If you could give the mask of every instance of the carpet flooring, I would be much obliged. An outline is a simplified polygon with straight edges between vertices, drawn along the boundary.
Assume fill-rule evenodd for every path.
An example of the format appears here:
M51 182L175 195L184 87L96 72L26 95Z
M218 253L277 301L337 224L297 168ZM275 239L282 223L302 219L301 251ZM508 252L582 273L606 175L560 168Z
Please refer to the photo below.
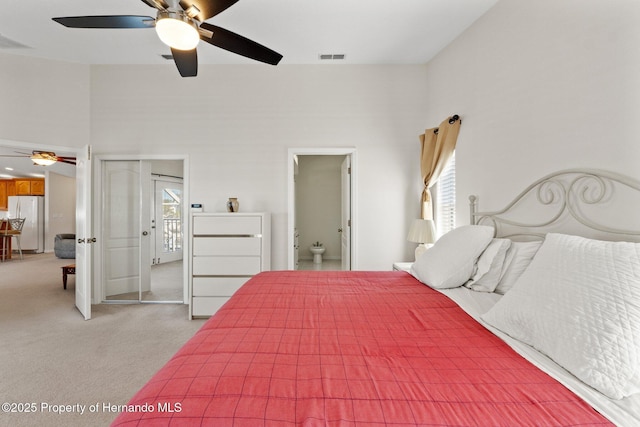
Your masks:
M24 260L14 259L0 264L0 403L4 404L0 417L0 426L107 426L118 414L108 409L113 405L123 405L203 324L204 320L188 320L188 306L180 304L144 304L122 305L102 304L92 306L92 319L86 322L74 306L75 276L69 276L67 290L63 290L61 267L74 261L54 258L53 254L25 254Z

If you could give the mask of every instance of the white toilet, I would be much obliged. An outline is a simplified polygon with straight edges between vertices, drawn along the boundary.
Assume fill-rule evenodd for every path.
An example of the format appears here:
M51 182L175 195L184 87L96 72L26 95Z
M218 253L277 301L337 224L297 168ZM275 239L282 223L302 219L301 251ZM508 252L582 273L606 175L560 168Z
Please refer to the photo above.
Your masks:
M316 264L321 264L322 262L322 255L325 251L325 248L321 245L319 246L311 246L310 249L313 255L313 263Z

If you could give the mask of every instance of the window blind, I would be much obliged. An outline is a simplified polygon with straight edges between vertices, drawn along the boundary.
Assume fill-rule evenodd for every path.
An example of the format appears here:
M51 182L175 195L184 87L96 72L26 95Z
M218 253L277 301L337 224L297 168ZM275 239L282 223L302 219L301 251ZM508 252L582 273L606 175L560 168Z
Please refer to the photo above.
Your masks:
M446 167L441 174L436 184L437 188L436 193L436 224L438 236L441 236L455 228L455 204L456 200L455 181L455 152Z

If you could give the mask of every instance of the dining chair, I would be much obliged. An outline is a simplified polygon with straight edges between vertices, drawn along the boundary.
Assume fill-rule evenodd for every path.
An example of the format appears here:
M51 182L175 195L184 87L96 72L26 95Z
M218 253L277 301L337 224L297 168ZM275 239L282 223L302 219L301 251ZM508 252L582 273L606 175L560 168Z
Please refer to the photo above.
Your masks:
M18 248L21 260L23 256L21 248L20 239L21 234L26 218L12 218L7 220L9 225L2 230L0 230L0 236L3 240L2 255L2 262L6 261L5 260L8 249L8 241L15 237Z

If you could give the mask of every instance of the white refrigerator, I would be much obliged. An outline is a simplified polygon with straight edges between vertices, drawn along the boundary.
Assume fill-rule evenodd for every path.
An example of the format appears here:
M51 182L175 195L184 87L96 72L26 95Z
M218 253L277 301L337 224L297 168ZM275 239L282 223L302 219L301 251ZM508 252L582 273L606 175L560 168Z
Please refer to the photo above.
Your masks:
M22 251L33 251L37 253L44 252L44 196L8 196L8 218L25 218L25 221L20 239L20 243Z

